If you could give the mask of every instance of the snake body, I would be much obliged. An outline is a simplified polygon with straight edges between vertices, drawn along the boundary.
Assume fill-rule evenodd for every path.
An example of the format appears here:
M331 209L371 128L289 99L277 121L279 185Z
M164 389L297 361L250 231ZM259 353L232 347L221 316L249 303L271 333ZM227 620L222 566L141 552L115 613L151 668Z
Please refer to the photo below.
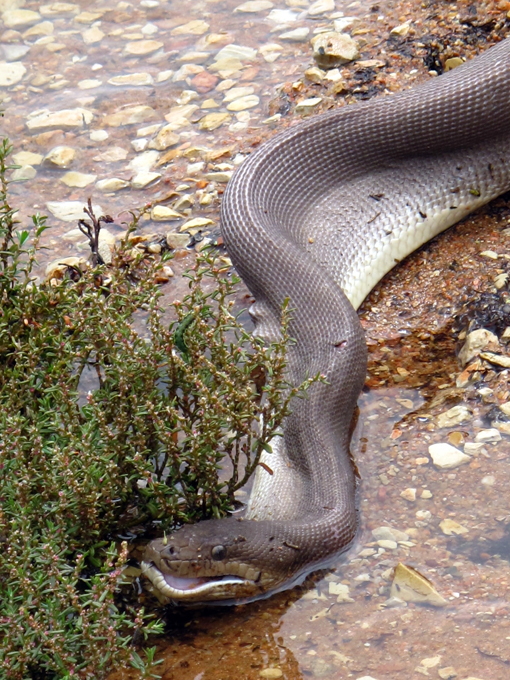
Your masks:
M145 552L143 568L158 590L175 601L248 601L291 586L317 567L322 567L351 545L357 530L356 477L349 451L350 430L353 414L366 374L366 346L356 309L386 272L422 244L510 187L510 40L506 40L453 71L413 89L314 117L276 136L248 158L235 173L224 195L221 216L222 233L232 262L256 299L252 309L257 333L268 340L278 336L282 305L287 297L294 312L289 333L297 340L288 353L288 375L294 385L321 371L329 383L313 385L306 400L297 400L273 449L258 470L248 509L243 519L210 520L180 529L167 539L154 540Z

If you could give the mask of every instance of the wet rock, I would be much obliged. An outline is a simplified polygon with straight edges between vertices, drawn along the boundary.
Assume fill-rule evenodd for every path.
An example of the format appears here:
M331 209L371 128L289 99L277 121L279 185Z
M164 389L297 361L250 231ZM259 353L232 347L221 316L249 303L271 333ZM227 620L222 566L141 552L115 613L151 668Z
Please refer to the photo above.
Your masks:
M405 490L401 492L400 496L405 500L409 501L410 502L415 502L416 500L416 488L406 488Z
M392 35L402 37L406 37L408 34L410 30L410 26L409 22L405 22L395 27L390 31L391 36Z
M33 25L37 23L41 20L41 16L38 12L24 9L13 9L7 11L2 14L2 20L7 28L17 29Z
M250 95L238 98L233 101L227 105L227 110L237 112L246 110L254 107L258 105L260 101L259 97L255 95Z
M157 117L156 113L152 107L145 105L139 105L135 106L129 106L115 113L105 116L104 123L110 127L119 127L127 125L143 123L154 119Z
M186 233L169 232L166 236L167 246L173 250L182 249L187 247L190 241L190 236Z
M202 130L206 130L210 131L214 130L218 128L225 123L230 122L231 118L230 114L226 113L217 112L208 114L201 119L199 123L199 128Z
M43 163L46 165L55 166L64 169L66 169L72 165L76 155L75 149L65 146L57 146L50 150L44 158Z
M342 33L348 28L352 26L356 23L359 23L360 19L358 17L350 16L345 16L334 20L334 28L337 33Z
M322 97L313 97L315 98L310 98L302 100L297 102L295 109L296 113L307 114L312 113L322 101Z
M497 260L499 256L495 251L490 250L486 250L479 253L480 256L489 259L493 260Z
M137 170L148 170L152 168L156 163L159 157L159 153L155 150L146 151L138 155L133 159L130 162L128 166L130 169Z
M103 227L100 232L99 236L98 247L98 253L101 258L105 264L111 264L113 258L113 254L115 246L115 238L113 234Z
M88 110L80 108L63 110L52 113L48 111L35 116L28 119L26 125L31 130L40 130L53 127L66 129L81 128L91 123L94 117L93 113Z
M183 219L184 216L178 212L170 208L160 205L156 205L151 211L150 215L152 220L157 221L167 221L174 220Z
M269 0L250 0L234 8L234 12L251 13L255 13L263 11L270 9L275 5Z
M86 217L84 210L85 204L80 201L67 201L61 202L53 201L46 203L47 208L56 218L66 222L75 222ZM104 214L103 209L98 205L93 205L94 215L99 216Z
M310 29L306 27L302 27L289 31L283 33L278 36L281 40L292 42L303 42L307 40L310 30Z
M23 165L19 168L14 170L11 175L10 180L12 182L23 182L28 181L35 178L37 172L35 168L31 165L27 164L28 165Z
M108 83L112 85L121 87L126 85L131 86L144 86L153 84L153 80L152 76L148 73L143 72L141 73L137 73L126 75L116 76L109 79Z
M448 518L441 521L439 525L441 529L444 534L449 536L454 535L464 535L470 531L454 520L449 518Z
M39 11L43 16L58 17L76 14L80 11L79 5L73 3L59 2L55 2L53 3L47 4L40 6Z
M305 75L307 79L316 84L322 82L327 72L317 67L311 67L305 71Z
M5 44L0 46L0 49L3 53L6 62L17 62L27 55L30 50L30 45L13 45Z
M504 368L510 368L510 357L505 356L498 354L490 352L481 352L480 355L481 358L486 360L495 365L500 366Z
M128 187L130 183L125 180L118 178L113 177L107 179L101 180L96 183L96 187L101 191L105 193L112 193L117 191Z
M234 44L230 44L221 49L215 56L215 61L218 61L230 59L235 59L241 61L250 61L254 59L257 53L257 50L253 48Z
M492 475L487 475L482 478L481 483L482 485L487 486L493 486L496 482L496 478Z
M313 17L329 12L333 12L335 9L335 4L334 0L318 0L310 6L308 10L308 14Z
M135 175L131 181L131 187L134 189L140 189L144 188L155 181L161 177L161 173L145 171L140 171Z
M429 453L435 466L441 469L453 469L470 461L470 457L449 444L445 443L438 443L429 446Z
M283 677L283 673L280 669L276 668L266 668L259 671L259 677L260 677L266 680L275 680L279 678Z
M469 333L463 346L459 354L459 359L463 367L475 357L479 355L481 351L490 345L495 349L499 343L497 336L488 330L481 328Z
M225 95L223 99L223 103L228 103L232 102L237 99L245 97L254 93L254 88L245 86L243 87L234 87L228 90Z
M127 43L125 50L129 54L139 56L144 56L155 52L163 47L164 45L162 42L154 40L138 40Z
M128 152L121 147L113 146L108 148L104 151L95 156L93 160L102 161L106 163L114 162L124 160L127 158Z
M188 221L180 227L180 232L188 231L193 234L202 229L208 226L214 225L214 221L208 218L198 217Z
M45 270L45 277L47 281L58 280L62 280L70 268L85 271L87 264L86 258L80 257L65 257L63 258L59 258L48 264Z
M82 35L83 40L86 45L93 45L101 42L105 35L97 26L94 26L89 29L85 30Z
M466 405L459 404L438 415L436 420L438 428L455 427L461 423L472 419L472 413Z
M337 595L337 603L351 603L355 601L349 594L349 586L345 584L332 582L330 580L329 585L329 595Z
M487 443L491 443L501 441L502 438L500 432L494 428L489 428L491 429L482 430L476 434L475 438L475 442L484 444Z
M150 141L149 146L150 149L155 149L159 151L162 151L179 143L181 137L173 131L173 127L171 125L167 125L160 129L158 133L154 139Z
M102 85L102 81L97 79L84 79L86 80L82 80L77 83L78 87L83 90L92 89L96 88Z
M9 87L21 81L26 73L26 67L20 62L15 62L10 63L0 62L0 87Z
M172 29L171 34L174 35L202 35L209 30L209 24L202 20L193 20L185 24Z
M359 56L359 50L357 42L348 35L334 32L328 32L317 35L311 42L313 49L313 56L319 67L327 69L336 67L345 63L356 60Z
M406 565L400 563L396 566L390 593L391 597L398 598L406 602L426 603L434 606L441 607L446 606L447 602L435 589L431 582L416 570Z
M26 151L22 151L12 155L12 160L15 164L23 166L24 165L39 165L43 159L42 155Z
M409 539L409 535L402 531L389 527L382 526L372 530L372 535L376 541L385 540L390 540L398 542L401 541L406 541Z
M96 179L97 175L92 174L88 174L77 172L70 171L66 173L61 179L62 183L69 187L74 187L83 188L93 183Z
M438 674L441 679L442 680L452 680L457 677L457 673L455 669L455 668L450 666L450 667L439 668L438 670Z
M481 453L486 452L486 450L483 443L479 443L467 442L464 446L464 452L468 455L477 457Z
M195 88L198 93L204 94L214 89L218 82L218 77L213 74L206 71L202 71L193 77L191 81L191 85Z

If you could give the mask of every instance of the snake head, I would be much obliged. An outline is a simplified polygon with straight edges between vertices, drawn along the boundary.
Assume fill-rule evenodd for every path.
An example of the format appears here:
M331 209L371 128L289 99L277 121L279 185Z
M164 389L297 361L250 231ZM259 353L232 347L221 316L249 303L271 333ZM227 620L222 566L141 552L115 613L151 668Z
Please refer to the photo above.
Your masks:
M271 569L268 558L280 541L271 537L266 539L261 526L264 522L241 521L237 519L228 518L221 520L207 520L194 525L186 525L165 539L156 539L147 546L142 560L142 571L161 595L177 603L195 603L214 602L218 604L230 604L234 602L245 602L264 597L278 590L282 582L287 582L292 574L291 564L283 564L280 558L278 570ZM289 548L280 546L280 551L288 552ZM290 560L294 559L291 550L288 556Z

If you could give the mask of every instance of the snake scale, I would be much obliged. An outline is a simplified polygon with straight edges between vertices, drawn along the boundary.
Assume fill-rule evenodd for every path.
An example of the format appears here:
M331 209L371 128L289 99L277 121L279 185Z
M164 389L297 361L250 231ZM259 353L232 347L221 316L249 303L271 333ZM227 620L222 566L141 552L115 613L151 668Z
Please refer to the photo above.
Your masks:
M306 401L298 399L265 461L274 474L259 466L244 519L209 520L181 528L167 539L154 540L145 550L143 570L160 592L176 602L229 602L254 600L292 586L313 570L326 565L352 544L357 529L356 476L349 452L351 422L366 371L366 346L356 309L379 280L396 264L421 245L480 206L510 188L510 40L505 40L449 73L407 91L339 109L311 118L275 136L243 162L229 183L222 202L221 228L231 260L256 300L251 310L256 322L256 333L269 340L278 336L283 301L288 297L294 313L289 332L297 341L288 351L289 380L294 384L320 371L330 384L313 384Z

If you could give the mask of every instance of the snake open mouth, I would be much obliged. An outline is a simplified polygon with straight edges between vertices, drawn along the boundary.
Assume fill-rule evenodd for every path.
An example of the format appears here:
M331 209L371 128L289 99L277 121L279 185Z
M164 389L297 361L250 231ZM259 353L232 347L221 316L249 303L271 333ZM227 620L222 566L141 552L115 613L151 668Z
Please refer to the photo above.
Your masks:
M169 598L181 600L191 599L195 600L199 596L204 596L208 593L219 588L228 590L231 587L235 587L240 585L252 585L252 582L233 575L227 575L195 578L179 577L172 574L164 573L153 564L145 561L141 563L142 572L152 583L158 591Z

